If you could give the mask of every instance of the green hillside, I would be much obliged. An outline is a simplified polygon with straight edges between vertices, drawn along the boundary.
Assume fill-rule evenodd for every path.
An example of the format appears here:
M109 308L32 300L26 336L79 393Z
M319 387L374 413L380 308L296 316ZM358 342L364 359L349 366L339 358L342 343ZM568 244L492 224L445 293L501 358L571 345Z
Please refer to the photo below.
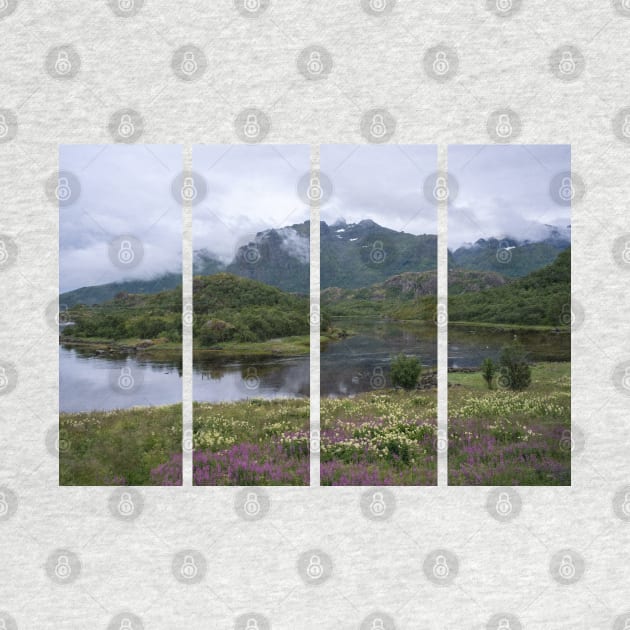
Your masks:
M85 287L60 294L59 303L69 308L78 304L92 305L110 301L118 294L122 292L136 294L151 294L178 287L182 284L182 274L168 273L151 280L132 280Z
M567 324L567 320L570 316L571 286L571 252L570 248L559 254L553 263L505 285L478 292L470 292L449 296L448 308L450 321L497 323L525 325L541 325L559 327Z
M525 243L520 243L511 239L499 240L495 238L481 239L469 247L461 247L453 252L449 267L481 271L493 271L511 278L519 278L552 263L561 251L565 250L570 244L567 240L555 238L539 242Z
M193 280L193 322L196 348L259 352L302 353L308 351L309 325L309 297L288 293L263 283L226 273L220 273L210 276L195 276ZM136 349L148 347L154 350L159 347L165 349L181 342L182 330L182 296L180 287L151 295L120 293L112 300L93 306L75 305L64 314L64 320L74 323L61 331L62 342L101 345L115 341L115 347L132 346Z
M63 319L74 324L66 327L61 334L62 338L111 340L116 341L136 339L165 339L172 342L181 342L182 308L182 296L181 287L152 294L133 294L120 292L113 299L98 305L89 306L81 304L72 307L63 313Z
M210 276L197 276L193 278L194 330L196 344L208 348L228 342L249 343L294 336L309 335L309 297L301 295L288 293L276 288L257 281L226 273L221 273Z
M322 221L320 225L320 242L321 288L337 287L349 289L369 286L384 281L393 276L407 272L421 272L437 269L437 235L415 235L386 228L381 226L370 220L365 220L355 224L337 224L330 226Z
M334 287L322 290L320 302L330 316L385 318L407 320L422 320L433 321L435 314L437 287L437 271L409 272L393 276L384 282L374 284L368 287L355 289L345 289ZM469 291L478 291L504 285L507 280L502 276L492 272L481 272L453 270L448 274L449 292L458 293Z

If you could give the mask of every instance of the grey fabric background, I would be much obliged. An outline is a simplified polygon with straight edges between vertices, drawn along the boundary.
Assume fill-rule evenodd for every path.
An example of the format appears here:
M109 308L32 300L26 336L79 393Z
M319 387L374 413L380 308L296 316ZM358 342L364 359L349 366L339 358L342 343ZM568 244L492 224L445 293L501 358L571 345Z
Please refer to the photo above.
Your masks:
M630 106L630 4L603 0L425 2L378 0L372 2L264 2L252 13L228 0L201 2L66 0L5 0L0 3L0 109L7 127L0 129L0 232L8 253L1 266L0 360L8 380L0 397L0 564L0 616L6 628L279 628L379 628L427 628L624 628L628 602L630 517L622 508L626 491L630 492L628 393L620 384L630 353L627 330L629 268L618 255L630 229L627 216L629 139L620 132L626 106ZM395 122L391 143L438 143L444 162L448 143L493 143L487 124L493 112L508 107L521 117L520 143L571 143L574 172L584 181L584 195L573 208L573 282L576 320L573 336L573 487L512 489L514 510L509 519L497 519L490 488L447 488L442 470L440 488L395 488L387 498L386 518L369 519L362 488L266 489L268 507L256 521L244 518L238 488L144 488L135 493L132 518L115 511L120 492L111 488L58 488L55 436L58 408L57 336L51 306L57 298L58 209L46 194L45 181L55 174L59 143L111 143L110 118L126 107L142 115L140 143L183 143L188 160L192 143L240 143L238 116L247 107L262 110L271 122L265 143L363 142L361 118L373 108L385 108ZM171 69L175 51L190 43L204 52L208 64L194 80L184 80ZM458 59L457 67L444 81L431 76L424 64L425 51L436 45L447 45ZM299 56L310 44L324 47L325 72L316 81L300 72ZM578 67L571 76L557 76L554 50L566 44L578 50ZM437 584L430 571L437 549L449 558L450 578ZM49 52L66 45L71 70L59 77ZM323 560L323 578L309 581L303 563L315 553ZM185 554L196 558L196 579L182 579L179 569ZM569 556L576 570L566 580L558 576L557 554ZM185 209L185 267L190 274L190 206ZM186 369L185 410L190 422L190 369ZM60 555L69 558L69 573L55 574ZM441 238L446 222L440 206Z

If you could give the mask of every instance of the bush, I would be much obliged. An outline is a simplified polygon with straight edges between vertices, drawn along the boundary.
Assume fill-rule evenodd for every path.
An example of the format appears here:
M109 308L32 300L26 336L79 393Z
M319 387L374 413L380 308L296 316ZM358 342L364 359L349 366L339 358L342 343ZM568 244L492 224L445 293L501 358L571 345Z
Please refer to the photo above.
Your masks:
M393 385L401 387L408 390L415 388L421 371L421 364L417 357L410 356L406 356L402 353L392 360L391 369L391 377Z
M512 390L522 390L527 388L531 382L531 370L527 360L525 350L517 340L511 344L503 347L500 357L501 375L500 379L502 385Z
M483 361L481 369L483 378L487 385L488 389L492 389L494 376L496 372L496 366L491 358L487 358Z

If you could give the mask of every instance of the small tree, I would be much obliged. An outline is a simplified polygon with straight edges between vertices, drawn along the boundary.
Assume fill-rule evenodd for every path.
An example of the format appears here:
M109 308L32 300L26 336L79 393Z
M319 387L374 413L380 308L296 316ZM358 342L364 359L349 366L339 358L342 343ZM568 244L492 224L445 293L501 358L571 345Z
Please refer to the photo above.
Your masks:
M496 372L496 366L493 361L489 358L485 358L482 364L481 370L482 372L482 376L485 381L487 385L488 389L492 389L494 376Z
M415 356L406 356L401 353L392 360L391 369L391 377L393 385L402 387L407 390L413 389L417 384L418 378L422 369L420 361Z
M527 360L525 351L521 344L516 340L512 344L504 346L501 353L499 362L501 367L501 378L502 384L512 390L522 390L527 388L531 382L531 370Z

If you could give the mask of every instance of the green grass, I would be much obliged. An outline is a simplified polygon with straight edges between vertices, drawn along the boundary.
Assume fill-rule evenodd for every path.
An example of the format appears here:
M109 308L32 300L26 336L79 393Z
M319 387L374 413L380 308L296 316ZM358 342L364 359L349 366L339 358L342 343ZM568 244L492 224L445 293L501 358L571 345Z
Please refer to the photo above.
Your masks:
M531 366L532 376L532 385L523 392L532 395L544 395L560 393L570 394L570 384L571 364L567 362L541 362ZM458 407L461 400L473 392L481 396L492 396L496 390L488 390L480 372L449 372L448 377L449 385L457 385L449 388L449 414Z
M308 399L275 399L271 400L253 399L235 402L212 403L198 402L193 403L194 430L193 442L195 450L221 451L235 444L247 442L251 443L264 442L274 437L280 437L284 432L309 431L309 422L310 404Z
M505 330L509 331L513 330L528 331L537 331L546 332L554 330L558 330L563 333L570 334L570 327L559 325L528 325L505 323L470 322L464 321L449 321L449 326L456 326L476 328L481 328Z
M436 461L437 427L436 390L410 391L389 389L359 394L351 398L321 399L321 485L434 485L436 481Z
M402 420L416 416L420 412L428 417L433 417L437 416L436 399L436 390L422 390L407 391L400 389L384 389L371 392L360 393L352 397L334 398L321 398L320 419L322 428L329 428L336 420L348 418L367 417L376 417L394 420Z
M147 339L133 338L114 340L97 337L91 338L70 338L60 337L60 344L69 347L83 348L96 351L100 350L114 352L129 352L129 350L135 348L140 344L147 341ZM141 353L146 356L161 356L164 354L172 355L177 354L181 355L182 348L182 344L178 342L171 342L165 339L154 339L150 340L154 345L136 349L135 352Z
M571 362L545 362L532 365L531 385L523 391L512 391L500 388L488 389L480 373L449 373L448 415L449 419L449 485L570 485L571 471L571 452L567 445L570 440L571 422Z
M151 485L151 469L169 460L173 453L181 452L182 434L182 404L165 406L137 407L128 409L99 412L60 413L59 424L59 485Z
M211 348L205 347L198 344L194 345L194 352L196 357L210 356L225 356L230 358L279 355L286 356L296 356L308 354L310 350L310 339L309 335L303 335L272 339L256 342L242 342L230 341L217 344Z

